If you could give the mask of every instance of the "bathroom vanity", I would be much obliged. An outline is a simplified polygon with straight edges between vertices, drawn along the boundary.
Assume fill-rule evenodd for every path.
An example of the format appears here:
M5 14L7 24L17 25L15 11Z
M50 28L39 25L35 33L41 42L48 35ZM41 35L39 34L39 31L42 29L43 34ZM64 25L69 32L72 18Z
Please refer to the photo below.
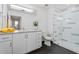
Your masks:
M0 54L21 54L28 53L41 47L42 47L42 37L41 39L42 35L42 32L40 31L17 31L19 32L9 33L5 34L7 33L0 33Z

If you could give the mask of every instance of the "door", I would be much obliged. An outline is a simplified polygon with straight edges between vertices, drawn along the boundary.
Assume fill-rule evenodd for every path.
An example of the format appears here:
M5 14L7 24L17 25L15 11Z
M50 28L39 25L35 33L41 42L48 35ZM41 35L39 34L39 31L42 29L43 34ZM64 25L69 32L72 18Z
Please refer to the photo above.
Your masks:
M0 42L0 54L12 54L12 41L2 41L4 42Z
M13 34L13 53L16 54L22 54L26 53L25 50L25 39L26 41L25 37L25 33L16 33L18 34Z

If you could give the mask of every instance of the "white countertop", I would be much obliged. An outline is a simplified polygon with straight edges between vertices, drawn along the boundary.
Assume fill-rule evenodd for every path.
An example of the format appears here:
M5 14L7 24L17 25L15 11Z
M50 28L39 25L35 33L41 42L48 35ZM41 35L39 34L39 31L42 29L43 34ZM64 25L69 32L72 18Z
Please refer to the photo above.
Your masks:
M0 35L11 34L19 33L23 33L34 32L41 32L41 30L17 30L14 32L10 33L6 33L0 32Z

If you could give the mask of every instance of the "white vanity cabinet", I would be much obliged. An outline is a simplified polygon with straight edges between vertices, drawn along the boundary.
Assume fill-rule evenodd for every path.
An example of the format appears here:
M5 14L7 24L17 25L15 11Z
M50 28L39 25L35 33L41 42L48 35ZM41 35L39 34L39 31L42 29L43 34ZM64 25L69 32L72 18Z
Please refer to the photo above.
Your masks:
M42 45L42 40L41 36L42 38L42 33L40 32L36 32L38 31L32 32L33 31L29 32L17 33L13 34L13 54L21 54L28 53L41 47Z
M5 35L0 35L0 54L12 54L12 35L4 34Z
M25 37L25 33L15 33L17 34L13 34L13 54L22 54L26 53L25 48L26 38Z
M41 47L42 45L42 40L41 36L42 38L42 33L40 32L30 32L28 33L27 34L26 45L26 49L27 53L37 49Z

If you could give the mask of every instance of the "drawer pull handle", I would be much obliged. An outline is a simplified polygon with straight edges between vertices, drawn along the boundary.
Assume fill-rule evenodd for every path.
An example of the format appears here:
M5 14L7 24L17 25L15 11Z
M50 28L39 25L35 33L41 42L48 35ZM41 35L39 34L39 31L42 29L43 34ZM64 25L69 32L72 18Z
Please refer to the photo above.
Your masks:
M10 42L10 47L12 47L12 42Z

